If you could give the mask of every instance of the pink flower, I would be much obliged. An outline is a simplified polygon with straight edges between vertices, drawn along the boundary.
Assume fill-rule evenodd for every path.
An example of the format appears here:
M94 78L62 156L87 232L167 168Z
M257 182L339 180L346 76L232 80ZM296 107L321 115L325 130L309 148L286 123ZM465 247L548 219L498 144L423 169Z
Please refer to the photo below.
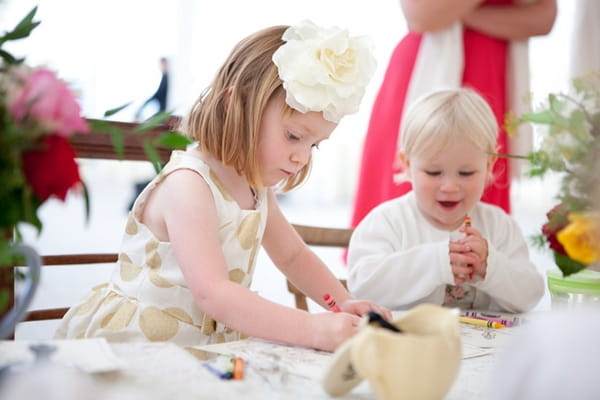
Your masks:
M26 71L22 69L16 72L22 80L19 85L14 85L9 95L8 106L9 111L15 120L22 121L27 118L31 118L37 123L43 126L46 131L64 136L68 136L75 132L87 133L89 129L85 121L80 115L80 108L68 86L62 81L58 79L55 72L42 68Z

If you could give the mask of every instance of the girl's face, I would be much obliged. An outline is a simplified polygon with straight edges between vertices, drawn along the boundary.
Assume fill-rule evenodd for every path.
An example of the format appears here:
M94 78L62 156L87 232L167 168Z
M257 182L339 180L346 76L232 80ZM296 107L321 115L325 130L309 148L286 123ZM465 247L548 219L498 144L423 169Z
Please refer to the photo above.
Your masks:
M495 159L489 156L467 139L459 139L448 145L436 154L425 153L403 160L412 183L419 209L432 225L440 229L449 231L457 229L463 222L465 217L480 199L484 191L487 179L490 175Z
M265 186L272 186L296 173L310 161L312 149L322 141L328 139L337 124L324 119L320 112L282 114L283 106L283 96L277 96L270 100L265 109L260 125L258 148L258 160L262 181Z

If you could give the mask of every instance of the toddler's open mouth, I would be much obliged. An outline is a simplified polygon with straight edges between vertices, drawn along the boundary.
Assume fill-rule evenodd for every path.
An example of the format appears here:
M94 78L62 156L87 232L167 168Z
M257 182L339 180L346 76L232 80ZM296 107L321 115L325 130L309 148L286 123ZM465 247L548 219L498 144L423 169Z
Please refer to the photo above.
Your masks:
M451 208L455 207L458 203L458 201L440 201L438 202L442 207L447 208Z

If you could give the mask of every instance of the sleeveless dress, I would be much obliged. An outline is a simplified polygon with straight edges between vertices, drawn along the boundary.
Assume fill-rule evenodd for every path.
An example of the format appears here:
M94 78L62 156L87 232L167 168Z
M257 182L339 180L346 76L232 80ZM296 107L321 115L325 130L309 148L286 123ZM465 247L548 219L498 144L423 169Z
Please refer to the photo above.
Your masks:
M215 175L203 161L183 151L174 151L169 161L160 174L144 189L135 202L128 219L116 268L109 282L95 287L81 303L72 307L63 318L56 332L56 338L80 338L103 337L112 342L169 341L184 347L239 340L240 333L210 318L197 306L174 255L171 243L159 241L140 220L148 196L170 173L182 169L192 170L201 175L208 184L214 198L220 223L219 237L229 273L229 279L246 287L250 286L257 256L266 224L267 208L266 189L259 190L256 210L242 210L223 187Z
M410 81L422 38L421 34L409 32L399 43L392 54L381 86L373 106L366 136L364 141L362 157L351 225L355 227L371 209L382 202L402 195L411 190L411 185L407 182L396 184L393 177L402 170L397 164L397 146L402 113ZM508 41L490 37L470 29L463 29L464 67L462 81L462 86L475 89L488 101L500 126L504 124L504 116L507 109L506 75ZM483 193L482 201L499 206L510 213L509 192L509 165L506 158L499 158L494 167L495 182ZM507 153L508 139L506 133L502 128L499 133L498 144L498 153ZM484 4L510 4L507 0L488 0Z

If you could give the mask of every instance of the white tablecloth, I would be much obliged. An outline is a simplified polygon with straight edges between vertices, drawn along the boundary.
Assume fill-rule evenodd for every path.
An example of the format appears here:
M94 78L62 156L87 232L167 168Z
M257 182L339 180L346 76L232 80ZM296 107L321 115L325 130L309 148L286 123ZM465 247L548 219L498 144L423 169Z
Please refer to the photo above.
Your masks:
M92 399L115 400L132 399L157 400L214 399L332 399L323 390L319 379L309 378L295 371L293 365L286 368L267 368L248 363L243 380L222 380L213 375L199 360L183 349L171 343L135 344L111 344L110 348L119 361L117 369L106 372L84 372L52 363L45 367L34 364L25 365L8 380L0 381L0 399L39 399L42 392L47 400ZM490 399L489 382L492 376L495 354L490 354L463 360L458 376L446 399ZM376 399L366 381L339 399ZM2 342L6 349L19 343ZM214 363L217 356L211 353L208 363Z

